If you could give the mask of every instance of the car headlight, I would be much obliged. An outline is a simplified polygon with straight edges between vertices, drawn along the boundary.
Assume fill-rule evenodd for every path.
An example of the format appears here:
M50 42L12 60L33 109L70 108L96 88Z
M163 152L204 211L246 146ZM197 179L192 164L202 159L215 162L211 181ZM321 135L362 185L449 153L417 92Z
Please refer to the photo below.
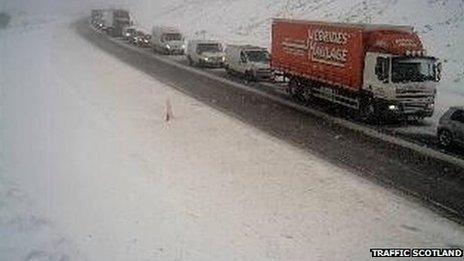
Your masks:
M209 59L210 58L207 57L203 58L205 61L208 61Z
M166 44L166 49L171 49L171 46L168 44Z
M221 58L222 62L225 62L225 57L224 56Z
M186 48L185 44L183 44L181 48L184 49Z
M390 110L398 110L398 106L396 105L389 105L388 108Z
M124 34L128 37L131 35L128 33Z

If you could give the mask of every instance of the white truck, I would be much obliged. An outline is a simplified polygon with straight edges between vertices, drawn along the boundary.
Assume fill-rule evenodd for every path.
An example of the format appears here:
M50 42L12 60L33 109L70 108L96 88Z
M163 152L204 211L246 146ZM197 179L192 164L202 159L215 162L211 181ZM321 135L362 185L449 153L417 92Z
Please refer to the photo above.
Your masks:
M158 26L154 26L152 30L151 44L155 52L166 54L185 54L185 40L181 32L176 28L172 27Z
M100 22L100 26L99 24L100 29L104 30L105 31L112 26L113 22L113 13L111 10L107 9L103 10L102 11Z
M128 11L127 10L119 9L107 9L109 10L104 10L102 16L102 29L106 31L110 36L117 37L122 36L122 31L123 27L126 27L131 25L132 24L130 16Z
M237 74L244 75L247 80L251 80L258 81L268 80L272 78L272 74L270 66L270 56L268 51L264 48L259 47L250 45L228 45L225 52L225 62L224 66L229 74Z
M189 40L186 51L186 55L189 62L189 65L193 66L210 67L218 68L223 67L225 59L225 55L221 42L213 40Z

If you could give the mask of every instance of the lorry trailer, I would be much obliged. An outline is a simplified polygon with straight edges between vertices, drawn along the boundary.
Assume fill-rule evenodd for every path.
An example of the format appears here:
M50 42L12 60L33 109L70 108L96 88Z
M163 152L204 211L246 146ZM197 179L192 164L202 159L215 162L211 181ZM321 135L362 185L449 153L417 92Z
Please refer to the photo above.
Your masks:
M309 99L316 97L354 109L363 121L379 117L391 117L400 118L412 116L419 118L429 117L433 115L437 83L440 79L441 65L435 57L428 56L419 37L410 26L334 23L311 21L280 19L274 19L272 25L272 51L271 68L277 73L281 74L289 80L288 89L289 93L300 98Z

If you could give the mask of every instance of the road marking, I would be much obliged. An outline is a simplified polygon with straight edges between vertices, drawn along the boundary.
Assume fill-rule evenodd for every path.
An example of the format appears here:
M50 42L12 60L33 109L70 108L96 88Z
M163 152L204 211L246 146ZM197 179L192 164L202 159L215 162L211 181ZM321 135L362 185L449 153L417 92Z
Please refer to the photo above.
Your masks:
M464 160L412 142L380 132L376 129L358 124L341 118L335 117L317 110L301 105L292 102L245 85L217 76L206 71L197 69L180 63L170 58L159 56L153 53L148 52L144 49L129 45L115 38L109 37L91 26L88 26L100 35L104 35L109 40L125 48L128 48L142 54L152 54L150 57L170 65L208 78L261 96L273 101L303 112L310 114L343 127L359 132L367 136L378 139L399 146L415 151L423 155L453 164L462 168L464 168Z

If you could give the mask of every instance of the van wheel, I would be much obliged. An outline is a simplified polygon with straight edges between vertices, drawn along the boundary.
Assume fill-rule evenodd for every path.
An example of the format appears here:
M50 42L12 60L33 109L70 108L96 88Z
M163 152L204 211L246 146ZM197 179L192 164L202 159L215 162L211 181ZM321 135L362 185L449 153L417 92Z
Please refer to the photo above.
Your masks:
M440 130L438 134L438 139L439 145L445 148L447 148L451 147L452 143L452 135L450 131L446 130Z
M372 123L376 120L377 113L376 111L375 104L371 101L369 101L364 104L362 104L360 110L359 108L359 112L358 119L363 122Z

